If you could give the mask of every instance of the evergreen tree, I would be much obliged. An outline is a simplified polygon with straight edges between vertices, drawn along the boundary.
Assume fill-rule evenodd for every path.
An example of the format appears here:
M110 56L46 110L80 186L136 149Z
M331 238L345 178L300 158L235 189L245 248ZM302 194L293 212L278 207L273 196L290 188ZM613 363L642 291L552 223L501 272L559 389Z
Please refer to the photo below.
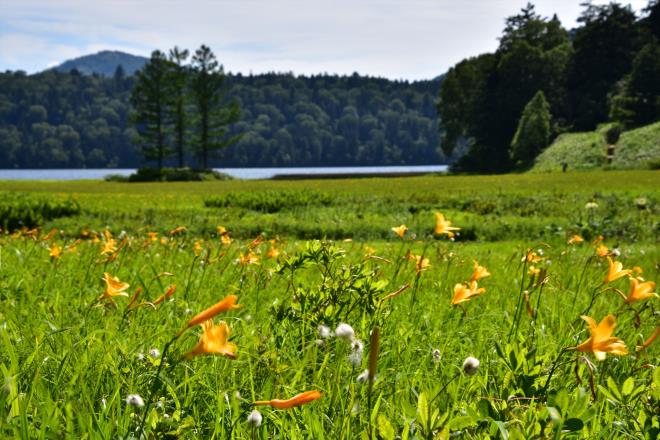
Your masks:
M524 167L531 165L534 159L548 144L551 132L551 117L549 109L549 105L542 91L538 91L525 107L518 123L517 129L512 141L510 149L510 154L511 158L516 165Z
M227 137L228 126L240 120L240 111L237 103L233 102L228 105L223 104L223 91L224 75L223 68L219 65L215 56L208 46L202 45L195 53L192 58L191 94L196 110L196 117L197 151L199 164L202 169L208 168L209 156L212 151L229 146L238 140L240 136Z
M156 160L158 170L163 168L164 160L171 155L172 151L167 145L166 134L171 105L168 76L170 71L170 63L162 52L157 50L152 53L149 61L138 74L135 86L131 95L131 103L134 110L132 116L139 136L138 140L145 160Z
M169 79L173 104L172 108L174 125L175 145L179 168L185 167L185 146L187 118L186 111L186 97L188 73L188 67L184 64L189 54L189 50L181 50L175 46L169 53L169 58L171 65L170 79Z

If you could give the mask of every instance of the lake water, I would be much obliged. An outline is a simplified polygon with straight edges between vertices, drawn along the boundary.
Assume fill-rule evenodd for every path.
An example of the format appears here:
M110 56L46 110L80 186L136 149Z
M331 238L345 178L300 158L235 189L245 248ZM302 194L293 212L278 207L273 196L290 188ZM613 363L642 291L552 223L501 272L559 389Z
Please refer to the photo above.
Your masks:
M392 175L403 174L443 173L447 171L447 165L427 165L423 166L343 167L298 167L276 168L216 168L216 170L241 179L269 179L279 175L293 175L297 176L332 175L388 174ZM12 169L0 169L0 180L102 180L106 175L114 174L127 176L135 172L135 169L23 169L18 170Z

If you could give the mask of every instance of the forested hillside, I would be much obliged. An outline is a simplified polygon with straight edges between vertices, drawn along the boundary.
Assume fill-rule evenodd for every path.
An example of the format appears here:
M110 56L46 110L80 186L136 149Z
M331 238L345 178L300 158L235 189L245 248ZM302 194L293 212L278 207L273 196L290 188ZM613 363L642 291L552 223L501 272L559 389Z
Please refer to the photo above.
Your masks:
M243 133L243 138L210 161L211 166L300 166L433 164L445 162L445 158L439 150L439 131L435 105L440 80L415 82L397 81L355 75L346 77L326 75L299 77L289 74L271 74L247 76L229 74L226 79L228 100L237 99L242 111L241 121L230 128L232 134ZM49 71L29 76L21 72L0 73L0 168L93 167L136 167L141 165L141 155L133 143L135 131L129 120L130 110L129 99L135 77L126 76L123 69L117 69L114 76L108 77L84 75L75 70L67 73Z

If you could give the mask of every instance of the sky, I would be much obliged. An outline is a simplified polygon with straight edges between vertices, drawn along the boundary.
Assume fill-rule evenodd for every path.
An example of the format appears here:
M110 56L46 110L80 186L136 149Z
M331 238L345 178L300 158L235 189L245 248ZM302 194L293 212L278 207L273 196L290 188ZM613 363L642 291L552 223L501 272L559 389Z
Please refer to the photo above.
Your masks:
M155 49L166 51L175 46L194 50L202 44L209 45L227 71L236 73L291 72L298 74L336 73L349 74L356 72L366 75L410 80L435 78L464 58L496 50L505 18L517 13L529 0L258 0L132 0L0 0L0 71L19 70L35 73L72 58L105 50L119 50L146 57ZM557 15L566 28L575 27L582 8L579 0L536 0L536 11L544 16ZM648 4L648 0L621 1L639 11Z

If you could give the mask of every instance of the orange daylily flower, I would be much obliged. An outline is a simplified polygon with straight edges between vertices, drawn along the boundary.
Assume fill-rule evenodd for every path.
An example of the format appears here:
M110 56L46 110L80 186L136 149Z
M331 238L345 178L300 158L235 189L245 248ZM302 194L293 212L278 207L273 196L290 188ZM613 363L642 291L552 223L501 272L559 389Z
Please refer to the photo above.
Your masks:
M147 234L149 237L151 241L157 241L158 239L158 232L148 232Z
M223 234L220 239L221 239L221 243L224 245L229 245L232 243L232 239L230 237L228 233L224 234Z
M271 246L267 252L266 256L271 259L277 258L279 256L280 252L275 246Z
M130 286L128 283L122 282L117 277L113 277L109 272L105 272L103 278L106 284L106 288L102 295L99 298L99 300L104 299L110 299L117 296L128 296L128 293L126 291Z
M224 235L228 232L226 228L223 226L218 225L216 229L217 229L217 233L220 235Z
M115 239L109 238L104 242L103 247L101 253L101 255L108 254L113 254L117 249L117 244Z
M430 260L427 258L422 258L422 256L415 256L416 264L415 269L417 274L427 269L427 268L431 266L430 264Z
M584 239L579 235L575 234L568 240L568 244L578 244L584 242Z
M434 234L439 235L446 234L450 238L452 238L456 235L452 232L462 229L459 227L455 227L451 226L451 222L448 220L446 220L442 214L438 212L435 212L435 222Z
M196 356L203 355L223 355L232 359L236 358L237 345L227 341L230 334L230 330L227 324L223 321L216 325L213 324L212 320L207 320L200 324L204 331L197 345L188 353L183 357L189 359Z
M596 249L596 255L598 255L600 257L605 257L609 255L610 253L609 249L602 243L600 243Z
M607 257L609 266L608 272L603 282L605 283L609 283L617 279L627 275L630 275L632 271L628 269L623 269L622 263L617 261L615 263L609 256Z
M184 226L179 226L169 231L169 234L173 236L178 235L184 232L187 228Z
M268 405L278 409L286 409L296 407L305 404L322 397L322 395L319 391L313 390L315 391L307 391L299 394L289 399L285 400L276 399L265 401L258 401L254 402L254 405Z
M627 304L653 297L658 297L658 294L652 291L656 286L655 282L640 282L638 279L630 277L631 289L629 295L624 299Z
M254 254L250 249L246 255L245 256L242 252L239 254L238 263L243 266L248 265L255 264L259 264L259 256L255 254Z
M204 241L200 240L197 240L194 244L193 250L195 254L195 255L199 256L202 252L204 248L203 249L202 242Z
M52 228L50 232L46 235L41 238L42 241L48 241L54 237L58 232L58 229L56 228Z
M530 250L521 260L521 261L525 261L525 260L529 263L536 263L542 261L543 258L535 252L534 252Z
M395 234L401 238L403 238L407 231L408 231L408 227L404 224L399 225L401 226L396 227L392 227L391 229Z
M533 265L529 267L528 273L530 277L534 277L540 274L541 270Z
M236 295L229 295L214 305L208 308L197 315L190 320L182 331L195 325L200 324L203 322L211 319L220 313L241 308L243 306L235 304L238 298Z
M57 245L53 245L53 246L49 248L49 253L51 258L54 259L60 258L62 253L62 249L61 247Z
M636 346L636 351L638 352L643 350L647 348L652 343L653 343L660 334L660 326L656 326L656 327L653 333L647 340L642 343L642 345Z
M472 297L477 296L485 292L485 288L479 288L476 281L472 281L469 287L465 284L460 283L455 285L454 290L454 296L451 302L452 306L463 302L469 301Z
M177 286L173 284L168 287L168 288L165 293L158 298L151 304L155 306L163 302L172 296L176 290Z
M621 339L611 336L616 325L616 321L614 315L607 315L598 325L593 318L584 315L580 317L587 322L590 337L584 342L572 349L583 352L590 352L594 354L597 359L601 361L605 359L607 353L618 355L624 355L628 354L627 348L625 344Z
M470 281L477 281L484 278L491 276L491 274L484 266L480 266L476 260L474 262L474 271L470 279Z

